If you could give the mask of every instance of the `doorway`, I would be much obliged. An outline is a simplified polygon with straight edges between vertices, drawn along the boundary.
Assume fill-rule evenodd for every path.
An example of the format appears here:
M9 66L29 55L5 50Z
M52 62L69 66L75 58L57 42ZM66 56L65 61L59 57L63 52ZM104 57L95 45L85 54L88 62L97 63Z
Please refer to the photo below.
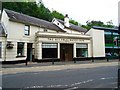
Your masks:
M72 61L73 59L73 44L60 44L60 60L63 61Z
M32 62L32 43L27 43L27 60Z

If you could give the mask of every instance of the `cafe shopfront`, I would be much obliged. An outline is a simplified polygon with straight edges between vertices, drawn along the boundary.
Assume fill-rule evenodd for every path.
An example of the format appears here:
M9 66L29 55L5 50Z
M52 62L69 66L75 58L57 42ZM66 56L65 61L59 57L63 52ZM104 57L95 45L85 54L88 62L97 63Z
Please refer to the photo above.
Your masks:
M45 59L56 58L61 60L62 61L69 61L73 60L74 57L90 57L91 55L91 37L89 36L81 35L77 36L79 35L62 34L58 34L54 36L54 34L51 34L47 35L47 33L45 34L39 32L38 34L37 32L37 42L38 52L40 53L38 58L41 59Z

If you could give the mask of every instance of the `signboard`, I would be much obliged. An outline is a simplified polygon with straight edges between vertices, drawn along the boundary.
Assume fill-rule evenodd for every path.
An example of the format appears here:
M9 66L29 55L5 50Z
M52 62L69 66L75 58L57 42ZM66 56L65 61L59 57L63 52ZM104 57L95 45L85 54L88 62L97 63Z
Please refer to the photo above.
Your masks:
M72 39L60 38L48 38L49 41L63 41L67 42L76 41L84 42L84 40L82 39Z

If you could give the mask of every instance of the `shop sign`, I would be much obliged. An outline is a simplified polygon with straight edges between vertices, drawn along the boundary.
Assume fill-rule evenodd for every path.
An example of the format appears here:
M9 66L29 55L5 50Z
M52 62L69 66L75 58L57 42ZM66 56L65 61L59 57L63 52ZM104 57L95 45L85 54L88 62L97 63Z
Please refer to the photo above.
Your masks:
M73 39L61 38L48 38L49 41L53 41L66 42L84 42L84 39Z

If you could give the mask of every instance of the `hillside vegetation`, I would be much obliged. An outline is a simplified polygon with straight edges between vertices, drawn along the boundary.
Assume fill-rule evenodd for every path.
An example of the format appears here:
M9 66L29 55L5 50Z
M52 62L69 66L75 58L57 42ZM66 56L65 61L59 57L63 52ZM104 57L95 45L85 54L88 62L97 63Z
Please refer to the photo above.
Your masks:
M51 12L48 8L46 8L44 4L40 2L39 3L33 2L3 2L2 5L2 9L4 8L16 11L17 12L18 12L32 16L38 18L46 20L51 22L53 18L55 18L59 19L64 20L64 16L63 14L58 12L59 11L55 11L55 10ZM89 21L91 22L86 22L86 25L81 25L82 27L88 29L88 30L93 26L99 26L112 28L115 26L111 23L113 22L107 24L106 26L102 21ZM79 25L79 22L76 21L72 19L70 19L70 23L74 24L75 25Z

